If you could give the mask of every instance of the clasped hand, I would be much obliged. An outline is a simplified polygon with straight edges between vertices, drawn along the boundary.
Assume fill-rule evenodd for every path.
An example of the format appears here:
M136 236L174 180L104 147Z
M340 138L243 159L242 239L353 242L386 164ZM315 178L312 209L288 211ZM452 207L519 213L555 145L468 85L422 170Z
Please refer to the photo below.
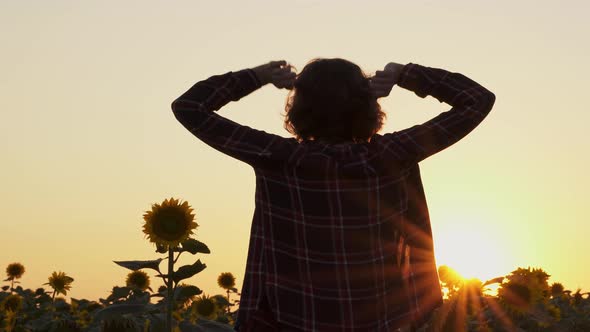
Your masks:
M257 77L263 85L271 83L278 88L292 89L296 78L296 73L292 70L292 66L288 65L286 61L282 60L278 61L272 61L268 63L252 68L255 73Z
M274 61L252 68L263 85L271 83L278 88L292 89L296 79L296 74L293 70L293 67L284 60ZM388 96L393 86L399 82L402 70L405 65L391 62L385 66L384 70L377 71L375 75L369 78L369 83L375 98Z

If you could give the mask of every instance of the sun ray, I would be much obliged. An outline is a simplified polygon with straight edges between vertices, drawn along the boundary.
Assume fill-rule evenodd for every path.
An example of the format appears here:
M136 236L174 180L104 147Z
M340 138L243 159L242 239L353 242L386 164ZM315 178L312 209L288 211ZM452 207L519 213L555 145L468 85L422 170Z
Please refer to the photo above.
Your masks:
M508 331L514 331L515 327L511 320L511 319L508 315L497 302L495 298L486 297L485 299L492 313L500 322L503 328Z

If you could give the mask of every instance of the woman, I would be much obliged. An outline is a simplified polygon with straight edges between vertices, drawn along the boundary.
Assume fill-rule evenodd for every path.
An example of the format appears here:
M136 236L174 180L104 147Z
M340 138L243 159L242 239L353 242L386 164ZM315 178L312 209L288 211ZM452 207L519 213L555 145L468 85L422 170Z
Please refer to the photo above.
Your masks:
M211 147L251 165L256 173L255 210L251 229L249 249L237 323L236 331L393 331L420 326L442 302L433 251L430 223L418 167L420 161L458 141L476 127L491 110L495 99L494 94L463 75L420 65L390 63L373 77L367 77L357 65L342 59L315 59L296 75L285 61L275 61L250 69L218 75L197 83L171 104L175 116L189 131ZM235 123L213 112L231 101L236 101L269 83L280 89L292 89L286 105L285 127L295 137L284 138ZM377 134L385 118L377 99L388 95L395 84L423 98L429 95L452 106L450 110L422 124L395 133Z

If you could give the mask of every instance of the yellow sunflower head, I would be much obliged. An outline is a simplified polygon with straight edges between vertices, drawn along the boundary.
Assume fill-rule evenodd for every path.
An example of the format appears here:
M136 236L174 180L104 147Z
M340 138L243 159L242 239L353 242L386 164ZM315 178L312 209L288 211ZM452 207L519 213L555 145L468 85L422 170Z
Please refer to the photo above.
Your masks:
M71 285L74 279L68 276L63 272L53 272L51 276L48 279L48 285L53 288L56 293L60 294L67 295L67 291L71 290Z
M167 247L175 247L183 241L187 240L194 230L199 225L194 221L195 215L191 213L193 210L186 201L181 203L178 199L171 198L165 200L160 204L152 204L152 209L146 212L143 216L145 223L143 227L143 231L151 242Z
M144 291L149 288L150 284L150 280L148 274L142 271L133 271L128 274L126 279L126 283L127 287Z
M12 263L7 266L6 271L7 277L8 275L8 280L12 280L21 278L25 271L25 267L22 264L18 263Z
M0 305L0 308L4 311L8 312L9 311L15 312L19 311L22 307L22 297L16 294L13 294L9 295L5 298L4 299Z
M196 300L192 304L192 309L198 316L203 318L212 319L216 316L217 310L217 303L211 297L206 295L201 295L203 296L198 296Z
M235 278L232 273L228 272L225 272L220 274L217 280L218 285L222 288L227 290L231 289L235 287Z

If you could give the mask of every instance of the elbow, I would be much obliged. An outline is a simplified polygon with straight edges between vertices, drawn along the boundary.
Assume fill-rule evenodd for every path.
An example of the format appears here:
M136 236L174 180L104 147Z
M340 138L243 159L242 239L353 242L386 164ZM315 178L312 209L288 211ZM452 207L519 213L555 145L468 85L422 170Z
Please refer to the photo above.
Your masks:
M488 101L487 101L489 109L490 110L491 110L495 103L496 97L494 93L490 91L489 92L488 97Z
M179 99L175 99L171 104L171 109L173 113L177 113L176 112L178 108L178 103Z
M182 107L182 103L178 97L176 100L175 100L171 103L171 107L172 113L175 119L181 123L184 123L185 117L185 113L184 115L181 111Z
M494 93L486 89L485 91L486 92L481 95L481 98L479 102L481 106L481 109L485 111L486 113L490 112L494 105L496 97Z

